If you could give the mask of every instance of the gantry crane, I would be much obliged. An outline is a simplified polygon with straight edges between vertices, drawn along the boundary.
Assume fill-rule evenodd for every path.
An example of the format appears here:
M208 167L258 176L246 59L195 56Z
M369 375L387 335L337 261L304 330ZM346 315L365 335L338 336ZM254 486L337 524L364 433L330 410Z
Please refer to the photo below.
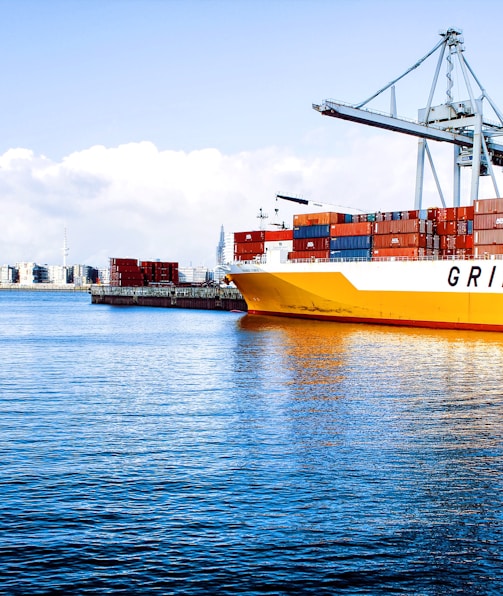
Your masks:
M460 206L461 167L472 167L470 198L471 203L478 198L480 176L491 175L496 196L500 197L492 165L503 166L503 145L495 143L494 138L503 134L503 116L480 83L466 59L460 30L452 28L440 34L441 39L432 50L401 75L361 103L353 105L326 99L321 105L313 104L313 108L324 115L419 137L416 178L415 209L421 209L424 175L425 153L428 158L441 200L445 207L445 202L428 145L429 140L452 143L454 147L454 165L453 206ZM419 110L417 122L396 117L395 84L420 65L439 49L440 54L426 107ZM452 97L454 60L457 60L464 82L468 99L456 102ZM447 64L447 86L445 103L436 106L432 105L444 57ZM364 108L367 104L387 89L391 89L390 115ZM483 117L484 99L489 103L500 123L491 123ZM480 91L480 96L476 97L472 89L472 82L476 83Z

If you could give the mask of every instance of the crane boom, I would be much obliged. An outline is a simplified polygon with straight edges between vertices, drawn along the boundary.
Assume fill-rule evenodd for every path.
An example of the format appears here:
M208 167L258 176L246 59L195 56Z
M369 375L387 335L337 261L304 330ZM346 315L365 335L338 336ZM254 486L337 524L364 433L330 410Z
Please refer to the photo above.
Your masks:
M368 100L354 105L332 100L325 100L320 104L313 104L312 108L323 115L414 136L419 138L418 156L416 180L416 208L421 208L425 153L429 154L426 141L448 142L458 147L454 153L454 205L460 205L460 168L469 165L472 169L472 180L470 196L472 202L478 198L479 177L483 175L491 175L497 197L499 195L492 165L503 166L503 145L495 143L493 137L503 134L503 116L490 99L464 58L461 31L454 29L450 29L441 34L442 40L422 59L400 76L371 96ZM393 94L391 102L394 106L394 84L417 67L440 47L441 52L429 97L426 107L418 111L417 121L396 117L394 107L389 115L362 107L391 86ZM451 61L458 59L469 99L462 101L453 101L451 91L453 86L452 77L453 66ZM447 57L447 98L444 104L432 106L432 100L437 83L441 63L445 53ZM487 99L500 121L499 125L484 120L482 110L482 99ZM469 75L470 73L482 92L481 97L476 99L473 94ZM437 178L433 163L430 159L433 175Z

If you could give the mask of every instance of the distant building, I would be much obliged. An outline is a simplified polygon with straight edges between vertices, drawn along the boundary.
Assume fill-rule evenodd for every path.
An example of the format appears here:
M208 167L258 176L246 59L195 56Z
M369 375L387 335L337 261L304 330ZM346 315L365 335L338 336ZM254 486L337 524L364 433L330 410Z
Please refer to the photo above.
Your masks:
M90 266L84 265L73 265L73 283L77 286L92 284L97 282L99 274L97 269Z
M17 270L13 267L9 265L0 266L0 283L8 284L17 282Z
M98 279L96 283L99 283L105 285L109 285L110 281L110 268L108 267L106 268L98 268Z
M67 267L56 265L47 265L48 274L48 278L49 282L55 284L59 285L63 285L69 283L69 271Z
M226 233L224 239L223 262L223 264L231 263L234 259L234 233Z
M28 285L40 283L49 283L48 271L47 267L41 266L33 262L21 262L16 264L16 268L18 271L18 279L20 284L24 285Z
M179 284L204 284L209 282L212 278L212 273L207 268L203 267L179 267L178 271L179 275Z
M224 226L222 225L221 227L219 243L218 243L216 251L216 261L217 265L223 265L225 262L224 257L225 259L225 239Z

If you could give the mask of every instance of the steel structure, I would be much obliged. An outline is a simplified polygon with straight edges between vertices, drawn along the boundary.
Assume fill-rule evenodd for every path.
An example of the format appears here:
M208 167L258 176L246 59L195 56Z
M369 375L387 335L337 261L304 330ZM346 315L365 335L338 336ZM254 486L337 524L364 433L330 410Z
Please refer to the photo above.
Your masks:
M321 105L313 104L313 108L324 115L419 137L416 179L415 209L422 208L425 154L428 158L442 203L445 207L445 202L428 145L429 140L452 143L454 148L453 206L460 206L461 167L472 167L470 197L471 203L478 198L480 176L491 175L496 196L500 197L492 165L503 166L503 145L495 143L494 138L503 134L503 116L480 83L466 59L460 30L452 28L440 34L441 39L432 50L401 75L392 81L361 103L353 105L326 99ZM396 117L395 84L420 65L438 50L439 56L434 77L426 107L419 110L417 122ZM468 97L465 101L455 101L452 97L454 60L458 61ZM390 87L392 92L390 115L363 108ZM447 64L446 76L447 80L446 101L440 105L432 105L444 57ZM491 123L483 117L484 99L488 102L500 123ZM472 89L472 82L480 89L480 96L476 97Z

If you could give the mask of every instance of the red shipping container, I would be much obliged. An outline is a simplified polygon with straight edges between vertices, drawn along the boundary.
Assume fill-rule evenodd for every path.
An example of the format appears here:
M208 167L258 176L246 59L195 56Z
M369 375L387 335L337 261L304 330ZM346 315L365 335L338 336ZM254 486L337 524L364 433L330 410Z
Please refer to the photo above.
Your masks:
M240 243L235 243L234 248L234 254L264 254L264 242L242 242Z
M386 248L409 247L427 248L427 238L426 234L380 234L373 236L373 248Z
M473 221L474 230L487 230L494 229L503 228L503 213L496 213L492 214L475 214Z
M483 257L487 255L503 254L503 245L475 245L473 250L474 252L474 256L479 257Z
M373 258L386 258L395 257L416 258L429 255L432 252L427 249L421 248L404 247L400 248L391 248L373 249L372 254Z
M344 213L334 212L321 212L317 213L298 214L293 216L293 223L294 227L317 225L326 225L339 223L343 223L346 217Z
M438 238L440 238L440 248L442 251L449 250L454 250L456 247L456 238L458 238L454 235L442 235Z
M472 205L473 206L458 207L457 210L457 220L460 221L464 221L473 220L474 216L474 206Z
M503 229L494 229L492 230L478 230L474 232L474 245L478 245L503 244Z
M129 258L110 258L110 264L113 265L119 266L120 265L138 265L138 263L137 259Z
M234 232L234 243L257 242L263 242L265 239L265 230L258 230L260 231L238 232Z
M344 236L367 236L372 234L373 222L353 222L351 223L332 224L330 227L330 233L331 237Z
M330 250L325 250L319 251L313 250L311 251L292 251L288 253L288 260L305 259L311 260L320 259L330 259Z
M503 213L503 199L499 198L493 199L482 199L474 201L474 213L477 214L500 213Z
M459 235L455 237L455 245L456 249L472 249L474 245L473 236L474 235Z
M300 239L293 239L293 251L312 250L326 250L330 248L330 237L320 237L322 238Z
M453 207L447 208L437 208L437 215L436 220L439 222L457 221L457 208Z
M433 222L421 219L410 219L406 220L395 220L379 222L376 222L374 226L374 235L385 234L394 234L417 233L421 234L432 233L433 229Z
M446 221L438 221L437 226L436 233L441 236L444 235L455 235L457 232L457 222L454 220L450 220Z
M292 228L287 230L283 230L265 231L265 241L274 241L293 240L293 232Z

